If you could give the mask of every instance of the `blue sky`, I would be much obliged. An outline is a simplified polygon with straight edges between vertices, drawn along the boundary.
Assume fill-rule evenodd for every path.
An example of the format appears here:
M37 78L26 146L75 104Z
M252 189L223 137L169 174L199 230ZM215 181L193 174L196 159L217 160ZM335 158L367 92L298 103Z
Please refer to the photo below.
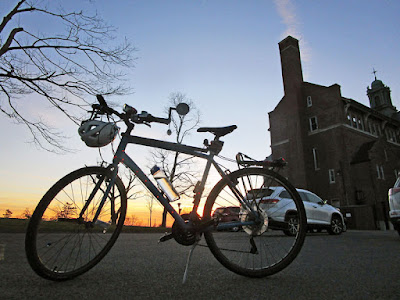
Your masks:
M400 42L399 1L306 1L263 1L259 0L249 1L224 0L206 1L166 1L156 0L138 1L107 0L87 1L70 0L67 6L95 10L110 24L118 29L116 33L120 38L127 37L137 49L135 68L129 70L127 78L134 93L125 97L115 97L111 99L122 104L126 102L140 110L146 110L161 117L169 95L173 92L182 92L195 102L201 112L203 126L215 126L238 125L238 129L224 139L226 143L222 155L232 157L239 151L260 159L270 155L270 146L268 112L272 111L283 96L283 90L278 43L289 34L300 40L300 47L305 81L328 86L336 83L341 86L342 95L368 105L366 89L374 79L372 72L374 67L378 72L376 76L391 88L393 104L400 109ZM57 112L47 109L40 112L49 122L70 137L64 142L76 151L62 155L45 152L26 142L31 139L27 129L11 123L0 114L0 165L0 216L5 208L25 205L27 199L35 204L47 189L61 176L85 164L94 164L98 158L97 150L85 148L76 133L77 128ZM138 128L137 134L166 138L166 126L156 125L150 129ZM39 113L33 96L20 103L33 113ZM203 139L211 137L204 134L193 133L187 143L201 145ZM15 1L7 0L0 3L0 14L4 15ZM47 30L40 22L33 22L28 25L37 30Z

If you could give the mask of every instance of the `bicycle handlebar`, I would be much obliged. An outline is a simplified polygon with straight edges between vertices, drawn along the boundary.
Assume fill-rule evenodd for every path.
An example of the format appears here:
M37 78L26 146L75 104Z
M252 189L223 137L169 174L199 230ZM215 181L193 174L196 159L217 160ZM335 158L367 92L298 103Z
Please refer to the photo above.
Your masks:
M92 105L93 109L98 111L104 114L110 115L114 114L121 118L126 123L130 121L137 124L148 124L154 122L168 125L171 121L171 113L174 108L170 108L169 113L169 118L164 118L156 117L152 115L145 111L142 111L139 115L136 109L126 104L123 109L124 113L120 113L110 107L109 107L107 103L102 95L97 95L96 97L100 105L95 105L97 104Z
M131 120L135 123L149 123L153 122L160 123L168 125L170 123L171 119L169 118L163 118L155 117L147 112L145 111L143 111L139 114L132 115Z
M93 108L98 110L104 113L109 115L114 114L115 114L119 116L121 115L116 111L113 109L109 107L104 98L102 95L96 95L96 97L100 105L100 107L99 107L95 105L92 106Z

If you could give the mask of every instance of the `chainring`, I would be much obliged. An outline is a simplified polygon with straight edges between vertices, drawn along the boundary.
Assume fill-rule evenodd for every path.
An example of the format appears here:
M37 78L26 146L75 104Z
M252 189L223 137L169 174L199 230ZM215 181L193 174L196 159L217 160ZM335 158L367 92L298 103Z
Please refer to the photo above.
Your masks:
M197 239L197 235L195 230L193 229L186 230L180 227L176 221L173 223L172 230L172 235L173 237L179 244L187 246L193 245L196 241ZM185 219L185 223L189 223L189 216L183 215L181 216Z

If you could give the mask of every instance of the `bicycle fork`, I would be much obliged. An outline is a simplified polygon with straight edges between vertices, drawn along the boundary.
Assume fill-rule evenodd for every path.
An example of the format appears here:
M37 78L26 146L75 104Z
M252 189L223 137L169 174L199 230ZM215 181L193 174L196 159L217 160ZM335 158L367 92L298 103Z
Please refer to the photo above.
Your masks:
M109 178L109 183L99 205L99 206L91 222L92 225L94 225L98 219L98 218L105 203L107 198L109 195L115 183L117 175L118 169L112 165L111 165L106 169L111 172L111 176ZM100 188L107 176L102 176L96 184L88 199L87 199L85 204L82 210L79 215L79 220L83 220L83 216L87 210L94 197Z

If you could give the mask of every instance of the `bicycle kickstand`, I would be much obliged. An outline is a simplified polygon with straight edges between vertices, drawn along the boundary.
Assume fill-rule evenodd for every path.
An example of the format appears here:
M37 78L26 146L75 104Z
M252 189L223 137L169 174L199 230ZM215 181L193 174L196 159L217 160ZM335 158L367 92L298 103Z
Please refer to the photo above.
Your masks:
M200 240L196 240L196 241L192 246L189 252L185 269L185 272L184 272L182 284L186 284L185 283L187 279L189 266L195 247L198 245L199 241Z

